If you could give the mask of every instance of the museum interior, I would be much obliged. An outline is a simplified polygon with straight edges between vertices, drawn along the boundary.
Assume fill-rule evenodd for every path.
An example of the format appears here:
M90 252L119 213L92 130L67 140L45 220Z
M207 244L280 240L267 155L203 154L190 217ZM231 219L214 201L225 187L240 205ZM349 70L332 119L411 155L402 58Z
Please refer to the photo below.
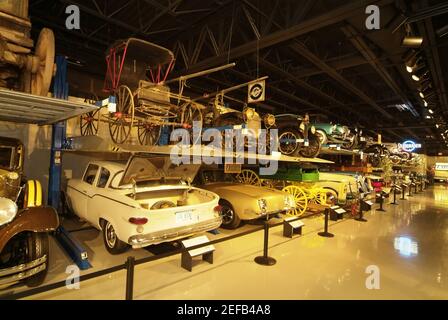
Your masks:
M448 300L448 2L433 0L371 0L367 1L319 0L6 0L0 2L0 300L19 300L359 300Z

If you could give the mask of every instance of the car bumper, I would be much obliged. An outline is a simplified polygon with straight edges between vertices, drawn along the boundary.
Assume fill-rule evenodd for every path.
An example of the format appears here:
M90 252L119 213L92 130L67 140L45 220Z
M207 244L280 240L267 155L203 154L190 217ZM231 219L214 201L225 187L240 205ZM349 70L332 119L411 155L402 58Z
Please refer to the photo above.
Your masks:
M25 264L23 264L9 268L4 269L0 269L0 288L9 286L14 284L20 281L33 276L39 273L44 271L47 267L47 255Z
M182 238L187 237L193 234L212 230L217 229L221 225L222 221L221 217L218 218L207 220L203 222L191 225L174 228L155 232L142 235L136 235L132 236L128 239L128 243L135 249L145 247L151 245L158 244L163 242L172 241Z

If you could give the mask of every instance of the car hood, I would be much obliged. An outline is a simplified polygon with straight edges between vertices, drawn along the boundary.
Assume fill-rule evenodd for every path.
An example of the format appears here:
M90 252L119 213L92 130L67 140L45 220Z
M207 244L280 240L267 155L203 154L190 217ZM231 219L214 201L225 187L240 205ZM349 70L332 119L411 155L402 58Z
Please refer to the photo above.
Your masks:
M155 157L139 155L133 155L129 160L124 171L123 176L119 184L120 186L132 184L133 182L137 183L155 181L159 181L163 184L165 180L174 181L192 181L196 175L201 165L193 164L185 164L177 165L171 162L170 157Z
M227 182L222 183L212 183L201 186L202 188L216 193L219 195L222 193L228 193L230 192L234 194L251 198L256 199L264 198L268 198L274 196L284 196L285 194L281 191L269 189L262 187L256 186L237 183Z

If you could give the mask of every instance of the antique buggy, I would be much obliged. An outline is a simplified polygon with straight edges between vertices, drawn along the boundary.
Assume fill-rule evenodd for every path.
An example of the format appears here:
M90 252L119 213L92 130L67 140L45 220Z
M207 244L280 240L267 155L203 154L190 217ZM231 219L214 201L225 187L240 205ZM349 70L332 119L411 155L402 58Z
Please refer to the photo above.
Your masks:
M163 126L182 127L190 130L194 120L200 125L202 121L201 105L193 102L179 94L172 93L166 82L167 77L174 65L174 55L170 50L144 40L132 38L115 43L111 46L106 57L107 71L104 86L104 91L113 97L109 100L116 103L109 103L109 113L101 118L98 110L81 117L81 131L82 135L96 134L99 120L108 122L110 136L115 143L119 144L126 143L136 129L140 145L154 145L158 143Z

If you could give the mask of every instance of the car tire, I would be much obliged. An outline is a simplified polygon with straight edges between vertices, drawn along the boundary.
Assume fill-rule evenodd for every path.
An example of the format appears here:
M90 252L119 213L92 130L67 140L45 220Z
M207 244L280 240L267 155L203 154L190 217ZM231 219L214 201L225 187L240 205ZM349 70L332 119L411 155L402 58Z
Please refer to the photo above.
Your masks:
M236 213L233 207L228 201L222 199L218 201L221 207L222 207L221 212L222 218L222 222L221 227L222 227L226 229L235 229L239 227L241 223L240 219Z
M46 255L47 257L46 265L46 269L30 277L25 280L27 287L35 287L41 285L44 281L48 271L49 257L49 241L47 233L38 233L30 232L27 239L28 253L28 262L30 262L40 258Z
M115 230L111 223L105 220L103 221L102 228L103 238L105 246L108 252L114 255L119 254L126 252L129 248L130 246L126 243L120 240L117 236L115 232Z
M322 145L323 145L327 144L328 140L327 136L325 132L321 130L316 130L316 133L315 134L318 138L321 144Z
M303 147L299 148L299 150L298 154L303 157L310 158L314 158L318 156L321 150L321 146L322 146L321 142L318 136L317 135L309 134L308 141L309 139L309 146L307 147Z

